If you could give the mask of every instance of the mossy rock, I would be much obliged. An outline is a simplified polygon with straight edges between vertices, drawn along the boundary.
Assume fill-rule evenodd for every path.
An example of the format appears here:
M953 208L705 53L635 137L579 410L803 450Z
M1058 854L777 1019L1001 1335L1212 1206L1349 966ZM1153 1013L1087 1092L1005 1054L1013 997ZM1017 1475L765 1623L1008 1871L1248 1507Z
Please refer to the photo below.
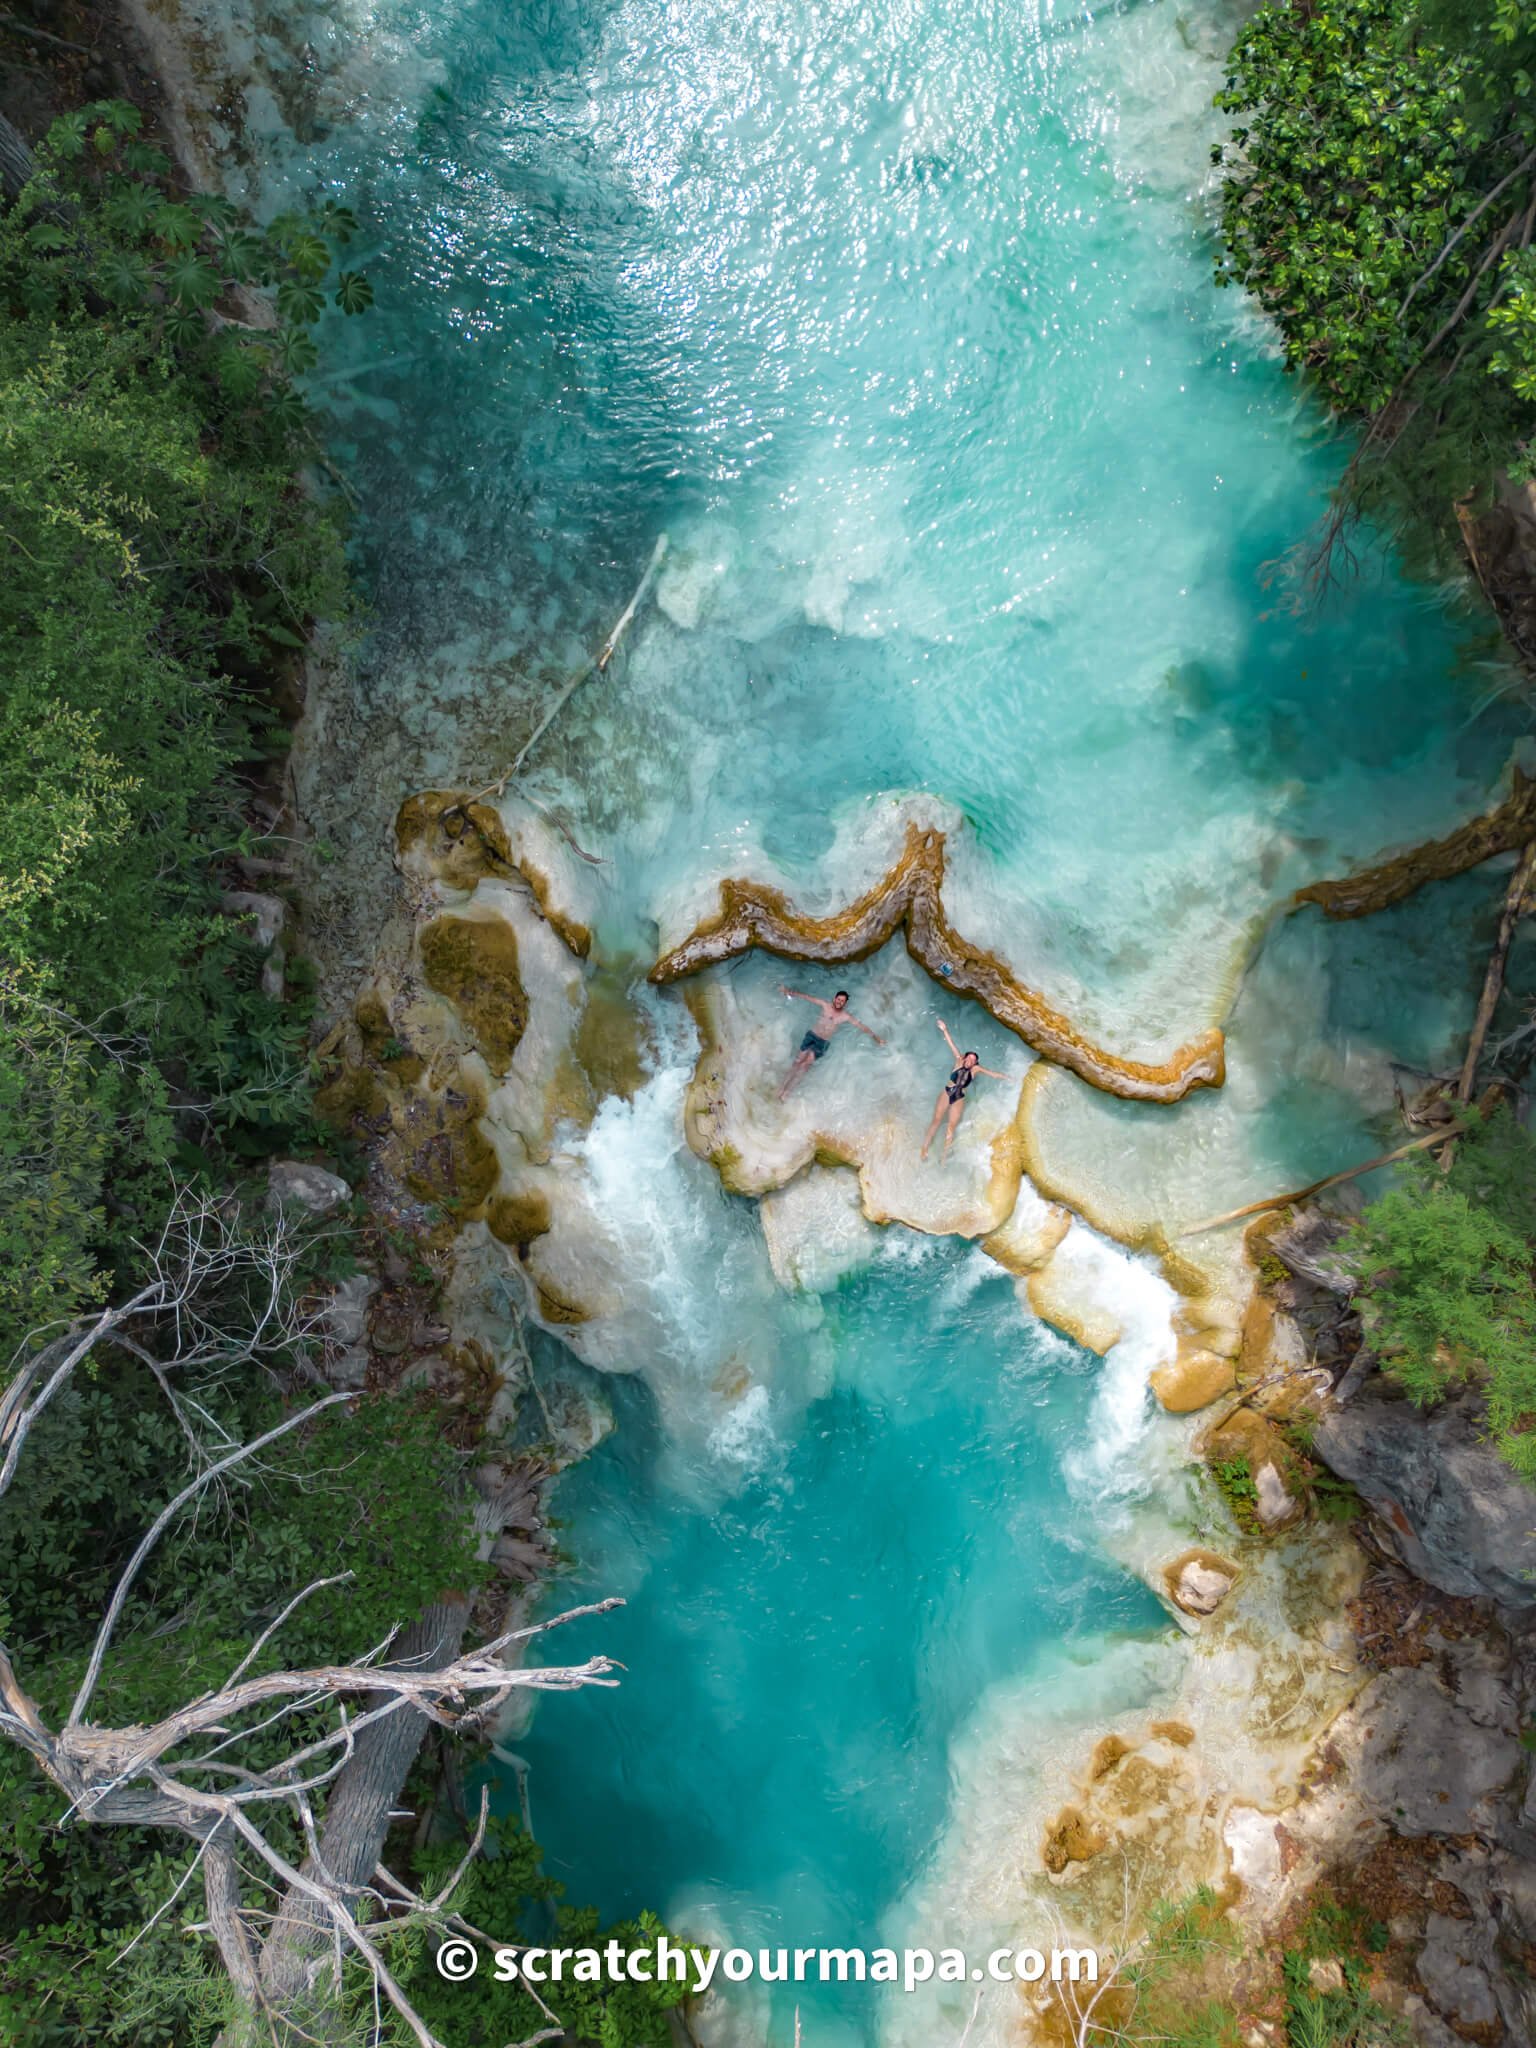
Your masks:
M450 1001L473 1036L493 1075L506 1074L528 1023L528 999L520 978L516 937L511 925L498 918L469 918L444 915L424 926L418 938L427 985Z
M516 1194L495 1196L486 1207L486 1223L493 1236L503 1243L522 1250L537 1238L547 1233L551 1226L551 1210L547 1196L540 1190L532 1189Z
M406 1088L412 1086L425 1071L426 1061L398 1035L382 993L374 986L361 991L355 1006L354 1016L368 1056L379 1066L386 1068L391 1079Z
M451 887L472 889L480 879L509 873L513 867L511 847L499 813L481 801L464 804L460 796L452 791L425 791L406 799L397 812L395 823L396 844L402 856L418 851L430 861L434 877Z
M314 1102L317 1113L335 1129L345 1132L359 1119L373 1120L388 1116L390 1107L387 1091L377 1076L365 1067L345 1065L315 1091Z
M461 1218L484 1203L495 1188L500 1166L495 1150L477 1126L473 1111L464 1120L444 1120L440 1127L411 1147L403 1174L407 1185L421 1200L435 1204Z

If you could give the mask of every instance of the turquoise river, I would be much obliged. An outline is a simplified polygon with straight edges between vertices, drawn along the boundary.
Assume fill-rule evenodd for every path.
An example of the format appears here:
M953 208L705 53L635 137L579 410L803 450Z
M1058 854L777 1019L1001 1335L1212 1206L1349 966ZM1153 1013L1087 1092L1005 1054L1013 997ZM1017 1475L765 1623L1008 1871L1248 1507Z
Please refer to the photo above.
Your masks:
M1255 308L1212 287L1211 100L1240 13L1210 0L385 0L314 11L287 0L225 26L265 83L247 94L238 154L259 205L328 188L357 208L377 309L336 329L316 395L360 509L356 547L372 610L335 803L374 844L409 790L489 780L522 744L541 700L604 639L663 532L670 548L612 669L585 684L531 761L523 786L589 849L599 958L631 990L732 874L761 874L822 907L850 900L884 871L909 815L950 830L949 914L1110 1047L1150 1058L1225 1022L1228 1084L1173 1106L1123 1104L1055 1071L1035 1099L1035 1146L1077 1212L1126 1241L1366 1156L1391 1099L1392 1064L1443 1061L1465 1019L1466 888L1357 927L1270 916L1299 884L1447 826L1483 800L1504 756L1493 692L1436 593L1404 584L1378 551L1320 607L1299 603L1284 560L1313 524L1346 455L1290 379ZM557 1493L573 1573L559 1599L619 1592L629 1604L560 1646L623 1659L621 1688L547 1700L502 1750L526 1763L534 1824L571 1896L626 1914L646 1904L707 1937L840 1945L971 1938L1007 1922L989 1871L1036 1851L1042 1758L1172 1689L1181 1638L1138 1570L1148 1516L1196 1532L1210 1513L1146 1390L1172 1299L1152 1260L1120 1256L1097 1281L1119 1336L1103 1357L1047 1323L967 1230L868 1225L836 1204L772 1224L686 1147L681 1114L697 1041L677 994L646 992L647 1078L564 1147L621 1275L626 1307L602 1382L618 1428ZM956 1163L921 1165L915 1151L945 1063L937 1016L1016 1077L1029 1055L988 1019L942 998L891 949L837 977L797 968L801 986L847 985L887 1048L845 1033L781 1116L879 1114L908 1224L967 1173L1011 1090L984 1081ZM912 2020L895 1997L856 1987L746 1987L713 2016L710 2041L788 2048L798 2002L813 2048L961 2042L971 2001ZM811 1013L784 1005L771 961L720 975L731 1015L774 1082ZM540 1371L575 1374L554 1331L533 1338ZM763 1089L752 1112L771 1146L778 1107Z

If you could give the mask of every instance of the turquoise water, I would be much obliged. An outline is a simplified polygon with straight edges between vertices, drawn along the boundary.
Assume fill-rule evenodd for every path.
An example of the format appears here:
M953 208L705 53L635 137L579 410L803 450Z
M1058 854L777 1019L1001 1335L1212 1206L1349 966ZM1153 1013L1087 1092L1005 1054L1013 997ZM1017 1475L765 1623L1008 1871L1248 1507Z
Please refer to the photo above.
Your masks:
M951 915L1113 1044L1151 1053L1226 1015L1258 923L1295 885L1448 825L1482 797L1503 749L1436 599L1399 583L1377 550L1323 608L1296 610L1281 558L1306 534L1345 458L1280 368L1252 308L1209 285L1208 106L1237 14L1218 4L1075 7L974 0L465 0L429 9L387 0L355 13L281 15L259 45L276 97L249 108L266 202L323 182L360 210L377 311L335 330L320 398L363 509L357 544L376 614L356 687L365 740L330 764L331 831L377 843L406 788L489 778L521 745L542 695L605 637L662 531L671 552L619 663L576 696L527 778L605 864L591 873L601 949L645 964L731 873L768 871L827 903L865 888L914 810L951 827ZM636 1111L611 1108L568 1150L628 1276L618 1436L561 1489L583 1590L625 1592L630 1606L571 1645L624 1658L621 1692L547 1702L528 1741L537 1827L572 1894L620 1912L649 1901L741 1938L867 1943L915 1890L937 1900L955 1866L945 1831L1016 1693L1076 1736L1152 1685L1157 1607L1107 1556L1151 1456L1140 1356L1099 1361L1042 1328L979 1254L891 1235L818 1295L776 1286L752 1205L728 1201L682 1146L679 1111L693 1047L679 1024ZM1226 1091L1166 1112L1116 1106L1058 1075L1039 1124L1059 1173L1131 1219L1201 1215L1359 1158L1391 1093L1391 1061L1445 1062L1470 1007L1478 934L1464 893L1369 929L1288 926L1241 984ZM870 2043L886 2021L856 2000L819 2013L814 2048ZM843 1046L806 1085L848 1098L871 1069ZM749 967L731 982L741 1016L768 1019L775 974ZM788 2013L745 2003L736 2041L788 2043ZM932 1045L932 993L901 986L910 1044Z
M1492 749L1434 602L1397 584L1367 547L1362 573L1321 613L1294 617L1273 567L1306 534L1341 463L1239 296L1214 292L1202 180L1231 9L847 0L397 7L384 0L330 81L305 86L321 137L290 157L305 180L326 177L364 211L380 308L332 337L341 359L321 390L367 514L360 538L377 617L365 682L371 716L400 726L421 779L496 771L527 731L527 684L566 672L606 634L663 530L673 554L623 672L577 698L533 766L532 792L564 800L586 843L622 862L607 902L609 939L646 949L653 917L690 876L770 859L801 887L867 880L867 856L833 850L881 792L929 791L970 821L973 865L955 891L972 924L1108 1037L1174 1041L1225 1007L1232 950L1249 919L1298 881L1447 823L1485 783Z
M898 1238L904 1250L829 1297L818 1338L835 1356L834 1383L807 1405L792 1436L765 1432L745 1463L695 1456L680 1466L643 1383L617 1384L617 1435L563 1481L555 1504L582 1570L556 1593L561 1604L619 1591L627 1608L561 1634L559 1656L607 1652L628 1667L619 1692L585 1692L542 1712L517 1752L529 1762L532 1815L553 1875L616 1918L649 1906L747 1945L875 1946L892 1907L925 1870L947 1818L954 1744L986 1690L1063 1657L1091 1665L1109 1632L1164 1633L1164 1611L1140 1582L1098 1550L1098 1502L1066 1483L1062 1463L1082 1441L1099 1367L1093 1356L1020 1317L1006 1275L977 1252ZM876 1991L835 1985L777 1992L768 2039L788 2042L797 2001L817 2043L872 2039Z

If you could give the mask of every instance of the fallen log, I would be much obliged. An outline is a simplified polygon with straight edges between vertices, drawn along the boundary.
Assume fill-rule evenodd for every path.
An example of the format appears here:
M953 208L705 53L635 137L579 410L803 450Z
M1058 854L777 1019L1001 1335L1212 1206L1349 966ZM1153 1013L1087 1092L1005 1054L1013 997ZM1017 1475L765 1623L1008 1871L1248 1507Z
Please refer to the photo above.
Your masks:
M1448 1123L1376 1157L1297 1189L1265 1198L1186 1227L1176 1234L1179 1239L1189 1238L1273 1209L1291 1206L1335 1186L1349 1182L1369 1172L1398 1161L1411 1154L1446 1142L1466 1129L1466 1122Z
M1536 838L1536 778L1527 776L1516 766L1511 794L1491 811L1473 819L1445 837L1392 856L1351 876L1314 883L1296 892L1290 905L1294 910L1315 903L1331 921L1368 916L1402 901L1430 881L1451 879L1499 855L1522 848Z
M1457 1099L1464 1104L1471 1100L1479 1061L1504 983L1508 956L1515 929L1526 906L1526 898L1536 871L1536 837L1523 848L1507 888L1494 948L1491 953L1457 1089Z

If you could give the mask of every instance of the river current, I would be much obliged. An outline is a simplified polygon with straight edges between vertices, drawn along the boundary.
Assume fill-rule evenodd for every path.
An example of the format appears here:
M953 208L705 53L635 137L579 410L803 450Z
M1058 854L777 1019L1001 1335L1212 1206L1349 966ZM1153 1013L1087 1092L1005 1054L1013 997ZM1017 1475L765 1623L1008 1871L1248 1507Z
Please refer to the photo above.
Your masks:
M1458 1022L1456 891L1366 927L1266 921L1297 885L1449 825L1484 794L1501 750L1438 594L1407 586L1368 539L1355 578L1314 606L1287 573L1347 453L1282 370L1253 306L1212 288L1211 101L1238 15L1214 4L1041 5L1039 0L383 0L366 10L280 11L236 24L270 83L244 109L258 203L328 187L357 207L376 311L335 328L316 396L361 509L356 551L373 612L356 685L390 807L412 787L487 779L527 737L530 707L603 641L663 532L668 556L613 668L584 685L531 763L526 785L598 856L598 950L635 979L731 874L767 875L825 907L871 885L912 813L950 830L950 917L1116 1051L1158 1057L1215 1022L1229 1025L1227 1087L1171 1108L1122 1104L1054 1072L1035 1112L1057 1187L1110 1231L1183 1221L1368 1154L1397 1062L1443 1060ZM1037 1319L1007 1274L970 1244L888 1225L774 1278L756 1205L726 1194L681 1138L693 1036L676 998L651 996L650 1078L570 1139L644 1313L612 1395L619 1429L559 1492L576 1593L620 1591L630 1604L568 1645L623 1658L622 1689L548 1701L517 1743L552 1872L610 1913L651 1905L711 1937L821 1944L1011 1932L994 1865L1034 1857L1040 1777L1053 1742L1160 1697L1177 1656L1166 1613L1132 1568L1145 1503L1194 1536L1204 1516L1144 1392L1173 1297L1150 1260L1122 1257L1105 1283L1123 1335L1104 1360ZM804 1089L910 1099L914 1149L934 1093L936 1012L1012 1072L1019 1045L881 959L841 976L892 1049L839 1040ZM816 2048L962 2038L969 2002L921 2024L853 1987L800 1993ZM786 1059L795 1039L769 962L732 975L731 999ZM742 1994L715 2038L788 2043L794 1990Z

